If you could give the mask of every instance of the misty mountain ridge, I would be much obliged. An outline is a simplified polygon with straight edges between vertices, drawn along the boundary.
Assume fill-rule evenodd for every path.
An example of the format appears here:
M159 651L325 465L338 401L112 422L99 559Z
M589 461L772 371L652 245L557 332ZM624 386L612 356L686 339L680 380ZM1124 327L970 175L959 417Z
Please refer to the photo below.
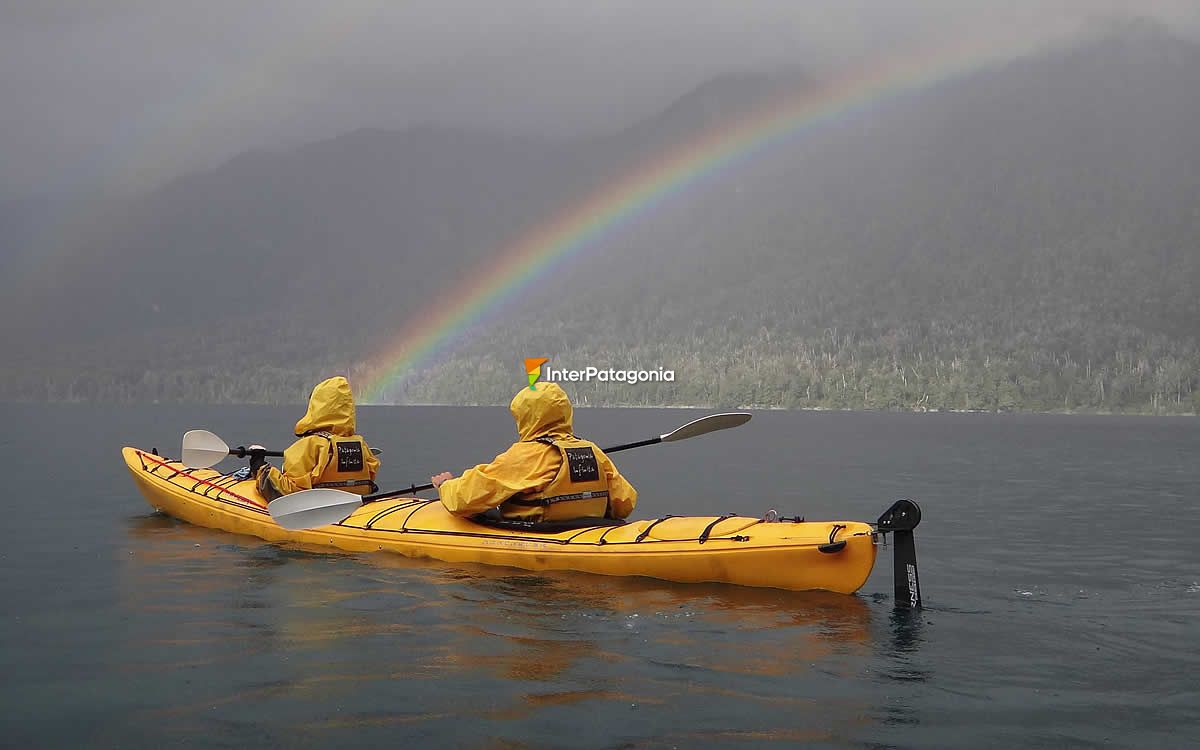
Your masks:
M635 390L580 385L580 401L898 408L1197 410L1200 268L1200 101L1193 95L1200 71L1198 47L1153 29L1135 27L1085 44L1017 61L880 105L867 114L820 128L671 198L562 267L433 368L389 394L398 401L503 402L513 389L512 364L521 354L551 354L559 360L677 367L676 383ZM429 126L399 131L362 130L303 147L246 154L208 172L182 178L112 214L57 273L26 290L19 312L33 327L6 333L4 344L22 360L4 369L2 397L298 401L321 373L334 369L362 375L365 360L423 306L461 303L440 294L531 228L659 153L811 84L804 76L729 76L706 83L653 118L610 136L567 142ZM62 346L45 351L50 330Z

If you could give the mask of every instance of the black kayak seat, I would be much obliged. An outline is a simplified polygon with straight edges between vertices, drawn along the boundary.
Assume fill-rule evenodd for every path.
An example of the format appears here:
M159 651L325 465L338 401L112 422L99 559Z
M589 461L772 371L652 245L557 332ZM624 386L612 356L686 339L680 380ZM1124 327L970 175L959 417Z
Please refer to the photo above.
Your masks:
M471 517L472 521L493 528L521 531L531 533L554 533L596 527L612 527L626 525L624 520L599 517L584 517L572 519L553 521L530 521L504 518L494 509L485 513Z

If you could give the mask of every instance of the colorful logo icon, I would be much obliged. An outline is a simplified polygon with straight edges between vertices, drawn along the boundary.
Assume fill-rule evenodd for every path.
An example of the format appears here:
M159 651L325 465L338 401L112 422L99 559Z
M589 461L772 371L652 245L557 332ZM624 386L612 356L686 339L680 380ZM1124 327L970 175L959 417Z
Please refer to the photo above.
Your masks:
M536 390L534 386L541 376L541 367L550 360L548 358L543 357L541 358L526 358L524 361L530 390Z

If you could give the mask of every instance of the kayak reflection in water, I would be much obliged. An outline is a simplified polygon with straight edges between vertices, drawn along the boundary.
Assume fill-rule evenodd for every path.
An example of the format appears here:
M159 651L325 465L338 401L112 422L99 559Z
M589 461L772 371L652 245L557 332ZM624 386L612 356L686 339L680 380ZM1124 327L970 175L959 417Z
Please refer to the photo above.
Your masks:
M290 493L316 488L332 488L365 495L378 490L374 482L380 464L362 436L356 434L355 406L350 385L345 377L335 376L315 385L310 397L307 413L297 422L294 433L299 437L284 453L282 471L266 463L260 454L252 454L251 472L255 477L259 493L268 501Z
M561 521L589 517L625 519L636 506L637 492L596 444L574 437L572 423L573 410L566 393L556 383L540 383L535 387L523 388L510 403L520 440L492 461L467 470L458 479L446 471L431 478L447 511L458 516L472 516L494 510L501 518L535 521Z

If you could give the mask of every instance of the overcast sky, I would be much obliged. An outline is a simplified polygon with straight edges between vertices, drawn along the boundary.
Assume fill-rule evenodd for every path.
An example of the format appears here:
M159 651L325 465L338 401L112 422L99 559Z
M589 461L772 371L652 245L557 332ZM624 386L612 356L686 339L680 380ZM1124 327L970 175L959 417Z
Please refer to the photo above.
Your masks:
M259 0L0 0L0 196L144 188L187 170L210 167L248 148L290 145L364 127L398 128L413 122L445 122L566 135L615 129L651 113L706 79L723 72L830 66L942 42L957 35L1003 28L1036 38L1056 38L1115 14L1149 16L1193 37L1200 26L1197 0L843 0L812 2L801 0L625 0L587 3L562 0Z

